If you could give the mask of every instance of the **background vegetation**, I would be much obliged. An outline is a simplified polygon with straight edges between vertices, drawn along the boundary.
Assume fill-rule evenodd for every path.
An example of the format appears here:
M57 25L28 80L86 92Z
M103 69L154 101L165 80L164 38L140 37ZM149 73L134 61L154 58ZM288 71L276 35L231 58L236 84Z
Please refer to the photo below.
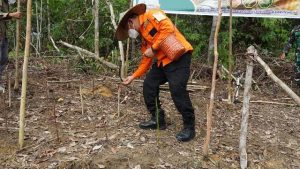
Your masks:
M91 0L50 0L48 5L51 25L51 35L55 41L62 40L75 45L79 46L93 52L94 38L93 6ZM243 52L248 45L255 44L260 47L264 52L270 56L277 57L281 51L289 36L291 30L296 24L297 20L287 19L251 18L242 18L233 18L233 41L234 53ZM212 17L208 16L204 16L170 15L171 19L175 22L177 26L186 37L192 44L195 50L193 57L202 61L206 62L208 46L208 41L210 33L212 21ZM100 56L104 57L110 61L116 62L112 56L112 51L118 52L118 45L114 38L114 30L111 22L109 10L104 0L100 0ZM36 21L37 17L41 17L42 29L41 36L42 46L41 53L51 52L50 55L56 55L54 48L47 36L48 35L47 28L48 23L47 18L47 4L46 0L37 0L33 7L33 29L32 31L34 36L32 42L34 45L36 40L37 25ZM220 58L222 62L226 61L228 48L228 17L224 17L222 23L219 42ZM130 1L126 0L112 0L117 20L120 13L128 9ZM10 48L13 49L14 45L13 41L15 34L15 22L10 22ZM25 19L22 19L22 36L25 37ZM60 47L65 54L69 53L68 49ZM17 9L13 5L11 11ZM23 6L23 11L25 15L25 6ZM289 57L292 58L292 51Z

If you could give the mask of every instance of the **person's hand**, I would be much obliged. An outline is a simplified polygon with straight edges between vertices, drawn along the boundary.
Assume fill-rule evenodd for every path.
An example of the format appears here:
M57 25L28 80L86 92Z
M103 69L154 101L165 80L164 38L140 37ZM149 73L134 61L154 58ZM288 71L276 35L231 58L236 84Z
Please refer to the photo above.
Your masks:
M14 13L9 13L9 17L11 17L17 19L21 19L22 15L22 13L20 12L12 12Z
M129 85L134 79L134 77L133 76L129 76L123 80L122 84L125 85Z
M283 60L285 59L286 55L287 54L283 53L280 55L280 59Z
M146 50L144 53L145 56L148 57L153 57L154 56L154 52L151 47L147 49Z

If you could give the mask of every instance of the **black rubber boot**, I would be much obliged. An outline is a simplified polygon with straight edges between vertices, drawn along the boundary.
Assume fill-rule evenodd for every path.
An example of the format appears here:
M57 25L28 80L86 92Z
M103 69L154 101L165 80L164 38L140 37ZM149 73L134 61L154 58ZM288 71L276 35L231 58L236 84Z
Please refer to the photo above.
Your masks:
M195 127L193 126L186 126L176 135L176 139L179 141L185 142L189 141L195 137Z
M165 130L166 128L166 123L164 122L159 122L159 125L157 125L157 121L152 119L152 117L150 120L146 121L140 123L139 126L141 129L157 129L159 127L160 130Z
M140 123L139 126L142 129L155 129L159 128L161 130L165 130L166 128L166 124L164 116L164 111L162 110L160 110L158 122L159 122L157 125L157 121L156 116L153 112L152 115L152 116L150 120L146 121Z

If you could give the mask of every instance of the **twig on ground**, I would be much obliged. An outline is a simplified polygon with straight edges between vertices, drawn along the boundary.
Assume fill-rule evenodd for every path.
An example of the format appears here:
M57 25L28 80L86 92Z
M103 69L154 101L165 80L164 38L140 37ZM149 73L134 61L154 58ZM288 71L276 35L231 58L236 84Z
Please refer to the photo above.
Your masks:
M80 97L81 105L82 115L84 115L84 105L83 101L82 88L80 83L79 89Z

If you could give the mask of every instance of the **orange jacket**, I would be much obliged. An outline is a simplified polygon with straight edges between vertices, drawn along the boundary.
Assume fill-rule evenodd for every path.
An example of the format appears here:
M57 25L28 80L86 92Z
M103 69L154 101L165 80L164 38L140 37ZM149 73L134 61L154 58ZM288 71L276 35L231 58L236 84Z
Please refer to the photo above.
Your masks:
M147 48L151 47L155 52L155 57L157 58L157 62L158 66L161 64L164 66L172 62L172 61L165 56L165 55L159 48L160 43L169 35L175 31L176 36L181 42L184 46L187 52L189 51L193 52L193 48L191 45L184 37L175 27L170 19L166 16L164 12L158 9L154 9L148 11L141 15L139 15L140 29L140 33L142 37L142 43L141 50L143 54ZM141 76L146 73L146 71L151 67L153 57L151 58L147 57L143 55L141 62L137 70L136 70L132 76L136 78Z

